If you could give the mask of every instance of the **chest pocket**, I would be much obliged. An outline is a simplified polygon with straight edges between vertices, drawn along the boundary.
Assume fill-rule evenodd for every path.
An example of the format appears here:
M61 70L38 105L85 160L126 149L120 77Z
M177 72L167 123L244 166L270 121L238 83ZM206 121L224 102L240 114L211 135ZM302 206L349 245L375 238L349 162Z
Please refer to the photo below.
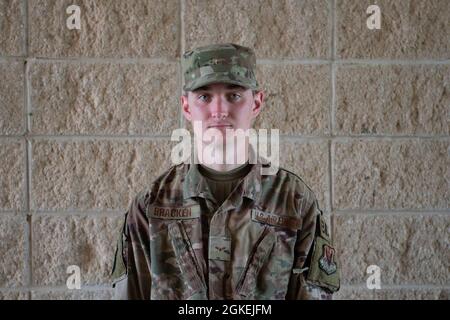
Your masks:
M236 286L236 291L237 298L244 299L285 299L294 258L294 249L297 232L301 227L302 223L302 219L292 216L281 216L273 213L261 211L257 209L251 209L251 223L253 227L262 229L261 235L258 238L249 256L244 270Z
M152 284L151 289L151 298L156 300L167 299L206 299L206 286L203 273L182 221L168 221L166 220L158 233L151 235L150 244Z
M154 206L149 208L148 213L150 224L150 245L152 285L151 288L151 298L157 300L167 299L171 300L182 299L205 299L207 290L203 272L196 255L186 228L189 226L196 225L200 212L198 206L183 207L158 207Z
M168 227L169 234L177 262L179 266L184 280L189 290L188 298L191 298L197 295L198 297L206 295L206 283L198 261L189 239L186 233L182 222L178 221L170 224Z
M236 287L236 293L243 298L248 299L253 299L252 295L257 285L258 276L263 265L264 265L273 249L276 241L276 236L270 227L266 226L263 231L255 246L250 254L245 267Z

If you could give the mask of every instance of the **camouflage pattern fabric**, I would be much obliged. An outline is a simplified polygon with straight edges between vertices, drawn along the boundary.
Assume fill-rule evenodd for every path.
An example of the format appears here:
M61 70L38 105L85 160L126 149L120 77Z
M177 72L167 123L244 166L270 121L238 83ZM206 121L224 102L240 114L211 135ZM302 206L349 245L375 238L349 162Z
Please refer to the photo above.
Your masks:
M182 58L182 67L184 79L183 91L192 91L203 86L214 83L226 83L238 85L254 90L258 90L258 83L255 76L256 58L254 52L249 48L234 44L230 43L226 44L218 44L201 47L185 52Z
M298 176L280 167L276 175L261 175L262 162L258 161L222 204L216 203L203 176L199 173L197 165L181 164L173 166L153 182L150 188L138 194L125 215L123 228L119 235L113 270L113 286L118 299L330 299L333 293L339 289L339 273L335 254L323 216L313 192Z

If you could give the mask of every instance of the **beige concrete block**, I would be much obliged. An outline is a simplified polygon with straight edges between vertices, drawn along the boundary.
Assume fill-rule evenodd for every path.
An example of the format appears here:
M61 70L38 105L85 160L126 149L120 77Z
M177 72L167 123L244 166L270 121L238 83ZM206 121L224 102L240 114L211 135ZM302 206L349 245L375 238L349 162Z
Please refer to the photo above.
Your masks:
M331 101L330 67L326 65L265 65L258 67L257 76L262 88L266 90L266 96L263 108L255 123L255 128L272 128L279 129L281 134L302 135L300 134L313 135L329 134L329 113Z
M24 11L24 2L20 0L0 0L0 55L13 56L20 56L25 54L25 46Z
M0 291L0 300L29 300L28 297L28 292L24 291L8 290L6 291Z
M58 141L34 141L32 148L33 159L32 172L32 209L43 210L51 210L66 209L70 210L89 209L125 209L137 193L144 189L149 188L154 179L172 165L170 156L171 148L170 141L164 140L118 140L114 141L106 140Z
M450 114L450 66L442 65L426 65L416 66L387 65L383 66L345 66L337 68L336 103L336 129L338 134L450 134L449 118Z
M179 111L180 107L178 93L177 67L176 63L150 64L115 64L37 63L32 66L31 72L32 94L32 132L42 134L168 134L179 125Z
M367 266L374 265L380 266L380 274L381 288L385 285L393 284L398 285L448 285L448 274L450 257L448 248L450 244L448 234L450 227L450 215L445 214L415 214L369 215L348 214L334 215L333 232L334 243L337 249L337 257L340 264L342 284L358 284L365 285L368 277Z
M188 49L212 43L231 42L254 48L258 59L269 58L327 58L330 54L330 9L328 1L321 0L291 1L287 0L273 1L266 0L250 1L221 1L187 0L185 7L185 28L186 48Z
M5 135L22 134L25 130L24 94L24 68L22 62L0 61L0 76L2 80L0 83L0 134Z
M113 300L113 289L83 289L78 290L72 290L50 289L38 291L31 291L32 296L32 300Z
M173 0L164 1L152 0L138 0L130 2L117 0L80 0L76 2L80 9L81 26L80 30L68 28L66 21L70 15L66 13L66 8L75 3L69 0L35 0L29 2L30 42L30 50L33 55L49 57L167 57L173 58L179 55L179 46L180 14L179 1Z
M66 286L67 279L74 273L66 274L68 266L75 265L80 268L81 286L99 284L109 284L115 249L121 225L123 221L123 216L96 216L38 215L33 218L32 227L32 248L33 284L37 286L50 285Z
M328 174L329 170L328 153L328 142L314 142L310 143L296 142L291 142L285 141L280 144L280 166L298 175L312 190L316 196L319 204L320 209L325 211L329 210Z
M332 297L336 300L448 300L450 290L441 288L432 288L428 289L414 288L386 289L374 290L370 290L366 288L361 288L343 287Z
M444 140L410 139L402 140L378 140L343 142L336 142L332 144L333 164L333 208L338 209L408 209L433 208L438 209L450 207L450 190L447 185L450 180L450 143Z
M448 31L450 27L450 3L446 0L404 0L400 1L380 0L375 3L371 0L356 1L352 0L342 0L336 2L336 32L337 36L336 47L337 56L341 58L390 58L394 59L435 58L449 59L450 53L450 42ZM381 12L381 30L370 30L367 26L367 20L369 16L366 12L367 8L373 4L379 5Z
M25 268L26 264L25 255L25 219L22 217L13 217L10 215L0 215L0 243L2 244L0 247L0 255L2 258L2 262L0 265L0 287L17 287L25 285ZM16 297L16 294L4 294L12 298Z
M12 140L0 139L0 160L2 164L0 167L0 210L23 210L25 207L25 179L26 175L25 160L25 142L21 140L15 139Z

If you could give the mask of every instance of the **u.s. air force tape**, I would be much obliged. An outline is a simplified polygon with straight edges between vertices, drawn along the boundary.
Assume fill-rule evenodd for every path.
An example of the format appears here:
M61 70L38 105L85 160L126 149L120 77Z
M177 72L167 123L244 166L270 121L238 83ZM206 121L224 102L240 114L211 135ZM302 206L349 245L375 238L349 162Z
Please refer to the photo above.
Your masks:
M297 230L301 228L302 220L299 218L291 216L282 216L267 212L264 212L256 209L252 209L251 212L252 220L255 221L275 226L288 228L293 230Z
M167 206L150 206L148 212L149 217L153 218L162 219L172 219L176 220L185 219L192 219L200 217L201 210L199 205L192 205L190 206L181 207Z

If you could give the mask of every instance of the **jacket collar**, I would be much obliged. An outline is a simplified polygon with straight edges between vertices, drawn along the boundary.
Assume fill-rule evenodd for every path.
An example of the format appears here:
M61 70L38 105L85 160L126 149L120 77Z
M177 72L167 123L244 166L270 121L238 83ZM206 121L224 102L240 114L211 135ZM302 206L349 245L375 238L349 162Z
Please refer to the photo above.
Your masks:
M248 174L243 178L243 182L235 193L239 198L246 197L255 201L258 199L261 192L261 172L263 164L267 162L262 157L256 157L254 150L250 147L250 163L252 167ZM192 164L188 164L188 169L183 184L183 198L185 199L193 197L199 197L211 199L214 199L208 186L205 178L201 174L198 169L198 164ZM256 163L251 164L256 161Z

